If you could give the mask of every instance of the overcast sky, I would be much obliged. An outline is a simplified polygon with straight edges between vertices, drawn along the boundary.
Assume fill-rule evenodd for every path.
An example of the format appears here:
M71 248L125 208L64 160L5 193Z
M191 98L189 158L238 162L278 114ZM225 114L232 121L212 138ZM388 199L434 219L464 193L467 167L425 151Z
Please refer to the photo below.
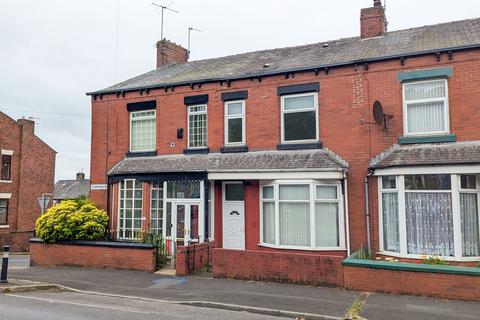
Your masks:
M56 179L72 179L77 171L84 170L89 176L90 138L90 101L85 92L103 88L153 69L155 65L155 43L160 37L160 12L149 0L82 0L78 1L54 0L0 0L0 110L14 118L33 117L37 123L36 134L57 151ZM201 30L192 34L192 60L209 58L256 50L305 44L359 35L359 8L371 6L374 0L241 0L176 0L170 5L180 13L165 12L165 37L185 46L187 41L187 27L192 26ZM480 4L478 0L387 0L389 31L480 16ZM117 19L119 3L118 63L116 68ZM171 0L156 0L160 4L170 4Z

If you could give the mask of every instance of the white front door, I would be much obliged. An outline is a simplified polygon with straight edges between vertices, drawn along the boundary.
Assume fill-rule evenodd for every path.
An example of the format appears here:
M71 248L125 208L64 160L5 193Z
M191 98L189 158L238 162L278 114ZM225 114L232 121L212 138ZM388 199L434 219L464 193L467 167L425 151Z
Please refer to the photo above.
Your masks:
M244 187L242 182L227 182L223 184L223 248L229 249L245 250L245 221L244 198Z

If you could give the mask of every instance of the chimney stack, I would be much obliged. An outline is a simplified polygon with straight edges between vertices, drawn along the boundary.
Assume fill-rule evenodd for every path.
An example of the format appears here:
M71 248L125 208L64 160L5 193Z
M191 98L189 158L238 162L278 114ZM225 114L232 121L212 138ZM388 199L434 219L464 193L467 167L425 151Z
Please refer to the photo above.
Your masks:
M363 39L382 36L387 30L387 21L385 13L385 9L382 5L381 0L374 0L374 6L369 8L365 8L361 10L361 38Z
M167 65L172 64L177 64L184 63L188 62L189 54L188 50L181 46L177 44L166 39L161 39L163 40L158 41L156 45L157 51L157 68Z
M78 172L76 175L76 181L79 182L85 180L85 173L81 172Z
M26 131L31 133L34 134L35 124L35 122L31 120L23 118L22 119L18 119L17 122L22 128L22 130L26 130Z

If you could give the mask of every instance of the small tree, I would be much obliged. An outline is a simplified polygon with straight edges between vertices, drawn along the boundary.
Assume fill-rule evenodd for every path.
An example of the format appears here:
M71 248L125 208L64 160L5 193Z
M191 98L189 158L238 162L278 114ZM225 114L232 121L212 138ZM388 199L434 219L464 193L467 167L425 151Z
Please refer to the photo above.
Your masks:
M79 240L98 240L105 236L108 225L108 216L106 212L98 208L89 200L84 197L76 199L63 201L49 209L37 219L35 226L36 235L42 239L46 243L53 243L58 241Z

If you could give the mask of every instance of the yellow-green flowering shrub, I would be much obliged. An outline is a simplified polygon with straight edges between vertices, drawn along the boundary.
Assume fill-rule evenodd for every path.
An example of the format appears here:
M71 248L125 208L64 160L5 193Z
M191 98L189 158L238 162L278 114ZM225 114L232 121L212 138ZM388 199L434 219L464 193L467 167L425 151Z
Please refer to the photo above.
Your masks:
M82 198L80 199L63 201L49 209L37 219L35 226L36 235L42 239L46 243L52 243L57 241L78 240L97 240L104 237L108 226L108 216L106 212L98 208L89 200Z

